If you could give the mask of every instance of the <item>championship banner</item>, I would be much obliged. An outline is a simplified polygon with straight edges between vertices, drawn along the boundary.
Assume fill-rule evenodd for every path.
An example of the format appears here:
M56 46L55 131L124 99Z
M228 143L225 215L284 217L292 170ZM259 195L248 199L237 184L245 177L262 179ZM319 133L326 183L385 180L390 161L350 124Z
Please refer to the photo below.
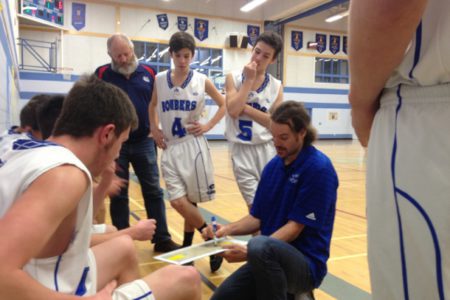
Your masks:
M186 17L178 16L177 19L178 20L177 23L178 29L181 31L186 31L188 27L188 18Z
M303 46L303 32L299 31L292 31L291 34L291 45L296 51L300 50Z
M325 51L327 47L326 36L325 34L316 34L317 51L320 53L324 52Z
M195 37L201 41L202 41L208 38L208 25L209 21L204 19L199 19L195 18L194 25L194 33Z
M347 53L347 36L344 36L343 39L343 51L346 55Z
M86 21L85 23L86 17L86 4L73 2L72 5L72 26L78 31L85 27Z
M335 54L339 52L340 50L340 36L332 35L330 35L330 48L329 48L331 53Z
M248 25L247 28L247 35L249 39L248 42L251 46L255 46L256 41L258 37L260 34L260 28L261 27L257 26Z
M165 30L167 29L169 25L169 21L167 15L168 14L161 14L157 15L157 18L160 29L161 27L164 31Z

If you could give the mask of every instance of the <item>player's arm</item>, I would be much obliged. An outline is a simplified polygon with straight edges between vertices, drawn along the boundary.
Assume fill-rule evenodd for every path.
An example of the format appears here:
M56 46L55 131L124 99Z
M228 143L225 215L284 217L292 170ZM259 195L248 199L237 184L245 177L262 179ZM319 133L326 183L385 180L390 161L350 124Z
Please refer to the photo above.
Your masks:
M352 107L352 122L356 133L362 145L367 146L371 127L374 117L379 105L379 96L385 84L389 77L402 60L405 51L419 23L427 2L426 0L401 0L397 1L385 0L378 1L354 1L350 2L349 34L350 38L349 44L350 82L349 100Z
M134 240L143 241L147 241L152 239L155 232L156 226L156 221L153 219L143 219L137 223L127 228L117 231L108 233L98 234L93 234L91 238L91 247L117 237L124 235L128 235Z
M21 269L32 257L47 257L62 254L66 249L72 237L73 228L66 226L65 230L59 225L70 223L70 218L76 211L77 205L88 187L89 179L81 170L73 166L67 165L49 170L37 178L16 201L0 221L0 281L1 299L79 299L74 296L60 294L48 289L32 278Z
M250 118L266 128L269 128L271 120L270 119L270 114L283 100L283 87L281 86L277 97L275 101L268 112L263 112L248 105L246 105L243 111L243 113L250 117Z
M288 242L288 243L296 239L302 231L304 227L304 225L291 220L290 219L287 223L272 234L271 237L278 239L282 241Z
M232 73L229 73L226 77L225 85L226 91L226 108L229 115L233 118L237 118L242 112L246 105L248 95L254 82L254 78L250 78L246 77L239 90L236 90L236 87L235 87Z
M154 140L158 147L165 149L166 147L163 134L160 128L159 127L159 120L158 115L156 110L157 108L157 103L158 101L156 84L154 84L153 88L152 97L149 106L149 116L151 131Z
M220 120L224 116L225 112L225 100L224 98L209 79L206 79L205 84L205 90L208 95L212 98L219 107L214 116L205 124L201 124L200 122L196 122L192 124L187 128L188 132L195 135L195 136L199 136L207 132L213 128Z

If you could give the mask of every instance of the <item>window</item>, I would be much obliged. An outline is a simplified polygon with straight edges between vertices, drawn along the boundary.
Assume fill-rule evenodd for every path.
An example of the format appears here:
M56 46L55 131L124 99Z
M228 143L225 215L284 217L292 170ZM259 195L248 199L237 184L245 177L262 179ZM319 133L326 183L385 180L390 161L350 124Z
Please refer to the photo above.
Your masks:
M223 87L223 77L222 56L223 54L222 49L215 49L198 47L191 63L191 68L208 76L219 90ZM169 52L169 46L165 44L137 41L133 41L136 55L139 61L152 66L157 72L161 72L171 68L171 62Z
M348 62L347 60L328 58L324 58L316 57L315 64L315 82L340 83L349 83L349 77Z

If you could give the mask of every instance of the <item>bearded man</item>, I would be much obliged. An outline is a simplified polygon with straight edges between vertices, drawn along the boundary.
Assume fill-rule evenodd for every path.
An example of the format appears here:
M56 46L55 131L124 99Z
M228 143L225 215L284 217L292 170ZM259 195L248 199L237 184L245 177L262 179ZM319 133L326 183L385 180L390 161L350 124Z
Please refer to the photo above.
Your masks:
M155 245L154 250L158 252L168 252L176 249L180 246L172 241L167 226L165 208L162 191L160 187L155 144L153 139L150 135L150 127L148 113L148 109L153 89L155 71L149 66L139 63L134 52L134 46L130 39L124 34L113 34L107 41L108 54L111 58L111 63L98 67L95 73L99 78L120 88L129 96L136 110L139 123L137 129L130 133L129 139L123 143L117 163L118 164L117 175L127 182L121 190L120 194L111 198L110 211L113 225L120 229L129 227L129 199L128 195L129 163L133 166L134 171L139 180L148 218L156 219L157 225L156 231L152 241Z

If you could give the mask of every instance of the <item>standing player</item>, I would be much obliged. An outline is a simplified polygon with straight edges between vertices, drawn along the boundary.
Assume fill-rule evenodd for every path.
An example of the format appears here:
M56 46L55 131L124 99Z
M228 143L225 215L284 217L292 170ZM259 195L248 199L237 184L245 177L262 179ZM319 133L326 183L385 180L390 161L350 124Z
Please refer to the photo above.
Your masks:
M275 156L275 151L272 140L272 136L268 128L270 124L269 112L275 108L283 99L283 90L281 82L266 72L269 65L275 62L277 56L282 48L283 41L277 33L271 32L265 32L258 37L252 52L251 61L242 70L228 74L226 80L226 102L227 106L226 127L226 136L231 145L231 152L234 174L243 197L250 210L262 170L267 162Z
M450 30L450 2L435 0L351 1L349 58L351 74L349 99L352 106L352 123L363 147L368 144L367 182L368 255L373 299L450 299L450 236L448 232L450 225L450 182L449 178L450 166L450 41L448 37Z
M156 76L152 99L149 110L152 134L158 146L164 149L161 160L162 175L165 181L171 204L185 219L183 247L188 246L192 244L195 229L201 230L207 226L195 203L213 200L215 196L215 192L212 161L210 156L208 144L203 134L211 129L223 116L225 112L224 98L205 75L189 69L195 50L195 42L192 36L184 32L177 32L169 40L169 52L175 66L175 70L170 70L160 73ZM205 93L211 96L220 108L208 123L202 125L199 121L205 105ZM212 256L210 261L211 271L215 271L220 267L222 260L220 256ZM158 128L158 118L160 122L162 130Z

